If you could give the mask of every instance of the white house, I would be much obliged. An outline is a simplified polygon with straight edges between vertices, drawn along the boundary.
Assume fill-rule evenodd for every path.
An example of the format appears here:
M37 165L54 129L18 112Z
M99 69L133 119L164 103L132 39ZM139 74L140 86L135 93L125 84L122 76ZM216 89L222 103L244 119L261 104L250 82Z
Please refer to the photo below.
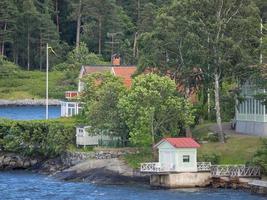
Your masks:
M198 172L197 154L197 150L200 146L194 139L190 138L164 138L153 147L158 149L159 158L159 162L145 163L141 163L141 171L144 172Z
M254 135L265 136L267 136L267 110L266 106L262 103L262 101L255 99L254 95L261 93L266 93L267 91L264 89L257 88L256 86L248 82L242 86L241 90L241 94L244 98L244 100L240 102L237 102L235 118L236 123L235 126L236 132Z
M112 64L110 65L98 65L82 66L78 77L78 86L77 91L66 91L65 93L65 97L67 101L62 101L61 104L61 117L69 117L75 115L77 115L80 111L82 109L81 104L79 97L80 93L83 92L84 88L84 84L82 80L86 75L96 73L104 73L109 72L115 76L122 78L125 87L130 88L132 80L132 76L136 71L136 66L134 66L120 65L120 59L116 58Z

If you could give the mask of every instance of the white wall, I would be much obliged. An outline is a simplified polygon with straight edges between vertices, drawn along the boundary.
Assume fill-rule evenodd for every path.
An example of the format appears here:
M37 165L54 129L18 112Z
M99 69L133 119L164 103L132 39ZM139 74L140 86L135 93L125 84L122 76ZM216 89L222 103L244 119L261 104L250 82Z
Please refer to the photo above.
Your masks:
M187 172L192 172L197 171L197 149L195 148L178 148L180 149L176 149L176 153L178 157L178 171ZM184 155L188 155L190 159L189 158L189 162L183 162L183 157Z
M163 168L164 170L169 171L188 172L193 172L197 171L197 149L195 148L176 148L167 142L163 142L158 146L159 152L159 162ZM187 163L183 162L183 157L184 155L189 156L189 162Z

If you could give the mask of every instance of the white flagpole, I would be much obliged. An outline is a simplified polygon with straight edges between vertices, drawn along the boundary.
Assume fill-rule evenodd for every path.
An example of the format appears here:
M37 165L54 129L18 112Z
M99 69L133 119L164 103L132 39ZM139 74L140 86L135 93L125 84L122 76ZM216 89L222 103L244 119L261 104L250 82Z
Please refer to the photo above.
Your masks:
M47 121L49 117L48 112L48 71L49 67L48 52L48 42L46 45L46 119Z

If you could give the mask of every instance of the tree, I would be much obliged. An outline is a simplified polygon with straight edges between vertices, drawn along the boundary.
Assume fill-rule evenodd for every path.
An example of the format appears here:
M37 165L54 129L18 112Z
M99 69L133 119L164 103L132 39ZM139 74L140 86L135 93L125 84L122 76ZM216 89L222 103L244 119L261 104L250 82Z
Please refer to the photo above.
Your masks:
M17 9L15 2L12 0L3 0L1 1L0 2L0 46L0 54L3 55L4 55L5 50L5 46L7 42L13 44L14 40L14 33L16 30L16 25Z
M190 103L189 103L177 93L175 82L167 77L163 77L153 74L149 74L147 75L140 75L134 79L132 87L128 93L119 100L119 107L122 113L123 118L130 131L130 140L133 144L141 146L148 146L154 144L158 140L165 136L176 136L183 133L183 131L193 123L193 111Z
M196 67L201 70L206 80L213 83L215 101L216 119L219 131L220 142L224 143L224 137L221 122L220 97L220 83L226 77L239 77L248 65L257 63L259 55L258 46L259 48L259 17L257 7L249 0L240 0L236 1L232 0L218 0L214 1L200 0L194 0L190 1L184 0L174 0L170 6L166 6L159 14L157 18L155 30L143 36L142 55L139 61L143 68L150 67L158 67L160 71L170 73L172 77L179 81L181 77L189 77L185 75L189 73ZM189 81L185 78L185 87Z
M89 75L85 78L85 91L82 96L84 100L85 106L84 106L86 121L92 128L96 132L104 132L109 135L118 136L122 137L124 140L127 139L128 135L127 127L126 126L120 115L118 107L118 102L121 96L125 94L126 89L121 78L116 77L110 73L100 74L102 73L97 73Z

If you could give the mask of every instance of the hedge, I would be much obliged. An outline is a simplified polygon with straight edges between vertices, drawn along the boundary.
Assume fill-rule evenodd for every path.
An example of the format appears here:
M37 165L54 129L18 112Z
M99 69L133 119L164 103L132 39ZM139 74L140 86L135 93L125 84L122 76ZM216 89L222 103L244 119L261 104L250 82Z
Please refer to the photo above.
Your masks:
M14 121L10 120L0 119L0 147L2 151L12 152L17 153L28 156L50 157L54 157L59 155L66 150L68 144L73 144L75 139L75 133L74 124L57 121Z

